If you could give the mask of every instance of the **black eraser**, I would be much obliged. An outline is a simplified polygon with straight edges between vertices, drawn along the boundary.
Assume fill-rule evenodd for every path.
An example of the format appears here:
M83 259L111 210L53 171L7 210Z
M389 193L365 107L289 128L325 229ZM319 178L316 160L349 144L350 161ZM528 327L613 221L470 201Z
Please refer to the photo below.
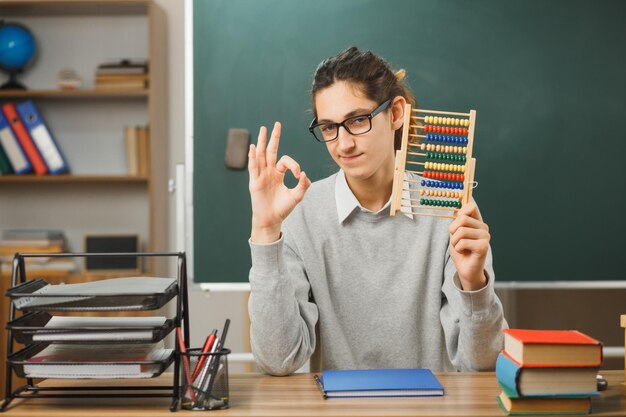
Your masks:
M225 158L225 166L230 169L245 169L246 167L249 142L249 132L247 129L235 128L230 128L228 131Z

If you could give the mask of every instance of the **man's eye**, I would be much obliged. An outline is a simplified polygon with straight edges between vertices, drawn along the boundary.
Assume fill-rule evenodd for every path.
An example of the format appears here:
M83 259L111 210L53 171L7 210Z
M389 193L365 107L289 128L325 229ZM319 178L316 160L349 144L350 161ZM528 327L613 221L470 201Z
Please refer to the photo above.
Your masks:
M334 131L335 127L333 124L325 124L327 125L323 125L319 126L320 130L325 133Z
M362 125L366 123L367 117L363 116L360 116L349 120L349 125L353 126L357 126Z

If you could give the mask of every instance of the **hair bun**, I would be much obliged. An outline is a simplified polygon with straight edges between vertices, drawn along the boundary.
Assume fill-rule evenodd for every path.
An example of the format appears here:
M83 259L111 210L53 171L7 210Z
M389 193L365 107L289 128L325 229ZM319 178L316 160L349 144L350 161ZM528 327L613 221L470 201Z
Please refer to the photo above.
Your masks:
M403 69L401 69L395 72L395 77L397 81L400 81L404 79L406 75L406 71Z

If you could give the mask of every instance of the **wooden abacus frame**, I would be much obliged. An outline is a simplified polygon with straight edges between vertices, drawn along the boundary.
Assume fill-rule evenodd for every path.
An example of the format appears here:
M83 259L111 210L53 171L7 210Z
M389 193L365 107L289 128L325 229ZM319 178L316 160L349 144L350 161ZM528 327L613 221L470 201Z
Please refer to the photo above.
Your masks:
M446 218L454 218L459 208L471 202L476 160L472 156L476 115L476 111L471 109L469 113L463 113L417 109L412 109L411 104L406 104L403 123L401 149L396 151L395 167L392 193L390 214L394 217L397 213ZM456 184L463 184L460 198L456 198L460 203L460 207L445 207L426 205L422 204L421 199L409 198L403 198L403 192L417 193L426 187L411 189L410 183L422 183L415 180L405 180L405 172L420 175L423 179L432 174L425 171L431 163L439 166L458 167L462 165L433 163L428 160L427 153L422 153L410 151L410 147L423 149L431 145L440 153L444 154L448 153L465 154L463 174L440 173L435 171L450 171L450 169L435 168L433 179L437 180L452 181ZM443 135L424 135L427 125L438 129L447 130L443 125L453 125L457 126L462 125L468 129L461 128L465 134L451 133L449 131L458 131L458 128L452 128ZM433 137L452 140L468 140L461 147L454 145L438 145L426 144L426 139ZM448 197L444 195L442 200L429 200L443 204L457 204L454 197ZM408 169L406 164L423 165L425 170L421 172ZM427 162L419 162L408 158L408 156L420 156ZM424 123L428 115L435 119L430 123ZM464 152L458 152L458 148L466 148ZM404 188L405 182L409 182L409 188ZM432 210L443 212L441 214L433 213ZM442 214L447 212L451 214Z

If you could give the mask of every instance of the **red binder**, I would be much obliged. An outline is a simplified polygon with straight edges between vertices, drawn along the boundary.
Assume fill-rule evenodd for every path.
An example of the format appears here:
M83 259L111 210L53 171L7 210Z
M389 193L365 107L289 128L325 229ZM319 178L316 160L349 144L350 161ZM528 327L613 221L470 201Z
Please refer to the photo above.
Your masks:
M43 175L47 173L48 169L39 152L30 135L23 124L17 113L13 103L6 103L1 107L10 125L26 155L30 161L36 174Z

